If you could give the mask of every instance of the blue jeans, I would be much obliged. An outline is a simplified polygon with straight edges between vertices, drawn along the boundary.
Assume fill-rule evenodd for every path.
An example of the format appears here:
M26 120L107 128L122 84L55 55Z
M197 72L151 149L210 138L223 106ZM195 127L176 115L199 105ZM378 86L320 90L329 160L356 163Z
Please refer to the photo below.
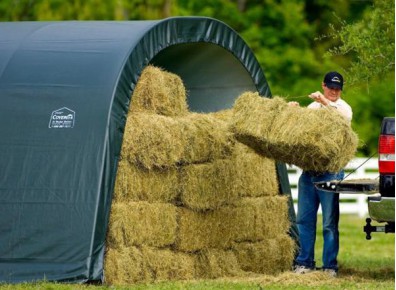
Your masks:
M298 200L297 225L299 233L300 243L300 250L296 262L299 265L305 266L309 268L315 268L314 252L316 235L317 213L320 204L322 208L323 228L323 235L324 241L322 261L324 269L331 269L338 270L337 257L339 249L339 233L338 229L339 217L339 194L326 192L316 189L312 182L336 180L342 180L345 172L341 171L338 173L325 173L318 175L311 172L304 172L300 177L298 185Z

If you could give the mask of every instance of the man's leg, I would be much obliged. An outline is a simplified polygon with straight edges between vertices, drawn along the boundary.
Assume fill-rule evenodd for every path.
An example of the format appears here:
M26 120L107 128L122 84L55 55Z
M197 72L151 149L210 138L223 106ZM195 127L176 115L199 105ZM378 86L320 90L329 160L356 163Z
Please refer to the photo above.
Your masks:
M339 250L339 233L338 228L340 211L339 210L339 194L333 193L317 190L320 201L322 207L323 227L323 237L324 241L322 261L323 261L323 269L333 269L338 272L337 258ZM343 174L341 175L326 176L326 180L331 180L338 179L342 178Z
M300 249L299 254L296 260L296 264L310 268L315 268L314 251L316 235L317 212L319 204L319 200L316 194L314 186L312 182L312 178L308 173L303 173L299 179L298 190L298 206L297 219L296 221L299 233L300 243Z

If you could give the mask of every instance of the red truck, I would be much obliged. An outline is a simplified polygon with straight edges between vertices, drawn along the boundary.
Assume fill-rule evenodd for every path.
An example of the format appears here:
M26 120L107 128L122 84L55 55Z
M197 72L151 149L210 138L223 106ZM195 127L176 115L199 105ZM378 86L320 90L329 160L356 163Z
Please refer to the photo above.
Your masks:
M370 217L366 219L366 225L362 228L366 234L366 239L371 240L371 233L376 232L395 233L395 121L394 117L385 117L382 122L381 129L379 137L378 156L379 179L363 179L323 182L316 183L316 188L334 193L346 194L368 194L368 211ZM372 220L382 225L371 225Z

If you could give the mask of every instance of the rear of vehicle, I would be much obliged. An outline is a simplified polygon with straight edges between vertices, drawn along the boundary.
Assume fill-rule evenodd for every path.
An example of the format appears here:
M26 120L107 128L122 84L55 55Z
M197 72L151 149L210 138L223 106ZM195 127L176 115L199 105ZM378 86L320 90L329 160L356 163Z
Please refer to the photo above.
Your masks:
M366 194L368 195L368 210L370 218L366 218L366 224L363 231L366 232L366 239L371 239L371 233L376 232L395 233L395 121L394 117L387 117L383 119L379 138L378 153L378 157L379 179L349 180L326 182L320 182L316 184L316 188L327 191L330 193ZM381 224L374 226L370 224L373 220Z
M368 206L369 214L371 219L381 223L387 223L384 227L379 228L380 231L389 232L394 232L395 224L395 122L394 118L384 118L381 128L381 133L379 137L379 143L378 147L379 161L378 167L380 176L379 177L379 195L369 196L368 199ZM367 238L370 239L371 228L375 231L378 231L370 225L370 220L367 220L367 224L365 230L367 234Z

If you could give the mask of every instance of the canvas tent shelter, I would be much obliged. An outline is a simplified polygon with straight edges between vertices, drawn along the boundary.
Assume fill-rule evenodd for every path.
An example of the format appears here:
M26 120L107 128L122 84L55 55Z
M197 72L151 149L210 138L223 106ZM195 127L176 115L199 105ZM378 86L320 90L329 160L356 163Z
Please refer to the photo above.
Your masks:
M270 97L271 93L262 70L253 54L241 37L227 25L214 19L201 17L177 17L156 21L98 21L26 22L0 23L0 246L0 282L19 282L45 279L49 280L81 282L102 280L106 232L122 139L131 94L143 68L151 63L177 74L182 78L189 93L188 101L191 111L210 112L231 107L239 94L247 90L258 91L261 95ZM276 164L282 193L291 193L284 164ZM290 205L290 219L294 219L293 207ZM290 232L296 237L294 222Z

